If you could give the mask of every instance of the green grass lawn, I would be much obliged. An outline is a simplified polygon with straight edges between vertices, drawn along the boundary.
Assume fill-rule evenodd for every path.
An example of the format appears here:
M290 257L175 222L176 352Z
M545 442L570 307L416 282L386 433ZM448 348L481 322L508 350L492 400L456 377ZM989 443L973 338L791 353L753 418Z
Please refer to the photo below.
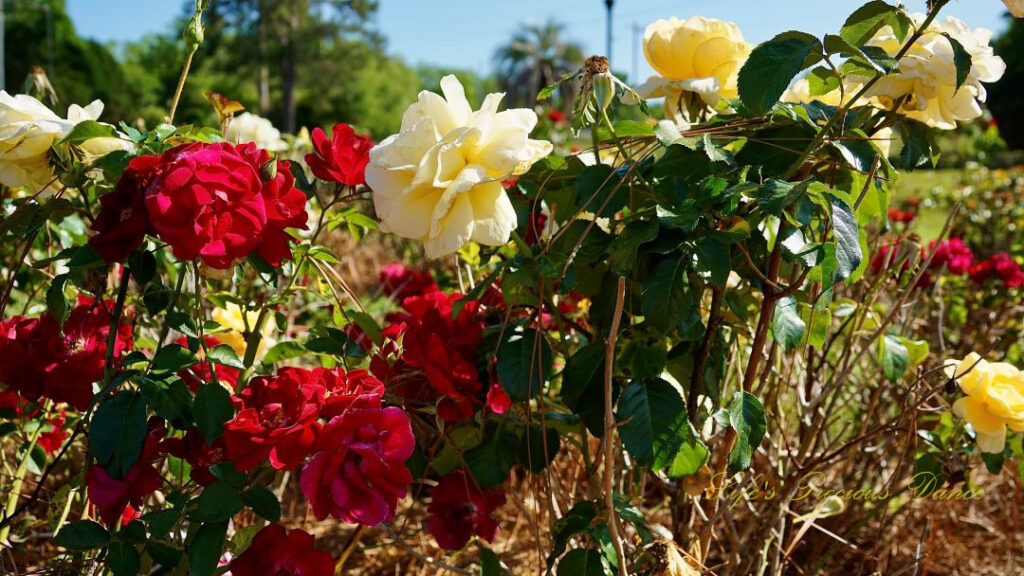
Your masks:
M962 171L958 169L945 169L941 170L920 170L902 173L893 188L893 196L890 205L897 206L902 201L915 197L919 198L923 201L933 197L933 191L938 189L951 190L961 186ZM922 205L913 229L925 240L931 240L938 237L949 213L942 207Z

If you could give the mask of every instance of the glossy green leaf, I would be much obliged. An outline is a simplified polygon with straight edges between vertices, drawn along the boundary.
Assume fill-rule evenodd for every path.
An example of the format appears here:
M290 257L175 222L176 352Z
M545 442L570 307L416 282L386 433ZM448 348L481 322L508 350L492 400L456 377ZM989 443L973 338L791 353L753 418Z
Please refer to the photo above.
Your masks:
M767 113L776 104L795 76L802 70L821 60L823 47L820 41L812 35L795 31L789 31L778 35L756 47L740 70L738 77L738 92L745 108L752 116Z
M89 445L99 464L105 467L112 476L120 478L132 467L139 457L148 431L147 424L146 404L142 394L135 392L124 390L99 405L91 421L89 432Z
M747 469L750 465L752 455L762 440L767 429L767 423L763 406L758 398L747 392L737 392L728 410L730 426L736 430L737 435L735 444L729 456L729 473L734 473Z

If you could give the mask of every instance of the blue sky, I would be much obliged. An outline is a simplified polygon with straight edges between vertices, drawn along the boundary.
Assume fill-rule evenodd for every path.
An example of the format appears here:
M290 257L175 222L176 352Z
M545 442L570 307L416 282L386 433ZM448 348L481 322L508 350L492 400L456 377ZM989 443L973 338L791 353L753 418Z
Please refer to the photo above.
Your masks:
M508 39L520 23L544 21L553 18L567 25L567 37L582 44L588 53L603 53L605 42L605 9L603 0L383 0L374 24L388 39L388 51L412 63L428 63L444 67L465 68L484 73L490 71L493 50ZM864 1L856 0L616 0L615 5L613 68L643 79L652 73L643 58L639 43L634 41L634 26L639 28L638 36L648 23L663 17L701 15L737 22L748 42L760 42L792 27L820 35L838 30L846 16ZM67 0L68 9L80 34L104 41L122 41L135 39L147 33L167 31L175 17L181 14L183 3L177 0ZM1004 5L998 0L954 0L942 12L961 18L973 27L982 26L999 32L1005 28ZM904 0L910 11L924 11L925 0Z

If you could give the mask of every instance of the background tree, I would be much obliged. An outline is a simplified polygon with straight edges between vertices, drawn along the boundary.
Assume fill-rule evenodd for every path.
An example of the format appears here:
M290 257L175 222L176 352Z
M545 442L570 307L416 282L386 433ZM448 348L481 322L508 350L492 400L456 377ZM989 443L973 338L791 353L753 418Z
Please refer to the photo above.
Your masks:
M988 106L999 123L1000 134L1012 150L1024 147L1024 125L1019 121L1024 113L1024 102L1020 95L1020 88L1024 79L1024 21L1007 16L1010 23L1006 32L993 42L995 52L1005 60L1007 68L1005 73L999 81L988 87Z
M539 25L524 25L521 31L517 32L506 45L499 47L494 56L497 69L496 74L500 88L508 94L508 105L531 107L536 103L536 96L539 91L567 73L578 69L584 60L583 49L579 45L563 38L564 25L552 21ZM559 90L556 101L564 107L574 99L574 87L566 82Z

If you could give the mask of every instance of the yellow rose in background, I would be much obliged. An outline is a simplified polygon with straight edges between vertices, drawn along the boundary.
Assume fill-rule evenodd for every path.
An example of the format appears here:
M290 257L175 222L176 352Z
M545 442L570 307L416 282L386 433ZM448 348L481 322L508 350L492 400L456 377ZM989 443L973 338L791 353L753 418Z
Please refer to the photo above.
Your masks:
M1005 71L1005 62L993 53L990 43L992 32L983 28L972 29L956 18L947 17L943 20L936 20L899 62L898 71L881 78L865 95L883 108L890 109L899 104L899 113L939 129L955 129L958 123L979 117L982 113L979 102L985 102L987 93L982 83L997 81ZM958 89L956 85L956 69L952 45L943 33L958 41L971 56L972 66L964 84ZM890 27L885 26L867 43L881 48L894 56L902 46ZM922 25L925 15L915 13L912 18L916 25Z
M753 47L745 42L737 25L731 22L696 16L685 20L674 18L658 20L647 27L644 35L643 46L645 57L660 77L652 77L636 89L643 98L665 97L666 116L680 123L689 121L680 105L685 93L694 93L709 106L716 106L721 99L733 99L737 97L737 75Z
M1001 453L1004 449L1007 426L1016 431L1024 432L1024 374L1013 365L1002 362L988 362L973 352L956 364L948 363L946 367L947 376L956 379L966 396L957 400L953 406L953 412L970 423L976 432L978 449L987 453Z
M400 132L385 139L370 150L370 162L366 169L366 182L372 188L374 205L383 231L423 241L427 257L435 258L454 253L470 240L489 246L500 246L507 242L517 223L516 215L500 181L525 173L535 162L552 152L552 143L528 138L537 121L536 112L528 109L497 110L503 94L488 94L478 111L473 111L457 78L450 74L440 81L443 97L428 91L420 92L418 100L404 112Z
M247 312L243 318L243 311L237 304L229 302L224 308L215 308L211 314L211 318L214 322L229 330L222 333L216 334L216 338L233 349L239 358L244 358L247 349L245 333L247 325L250 330L255 327L259 314L254 311ZM275 331L275 325L272 319L264 323L261 340L257 349L256 358L258 360L263 357L267 349L274 344L272 337Z
M68 119L62 119L38 100L28 95L12 95L0 90L0 183L10 187L26 187L34 193L45 190L55 178L54 170L49 157L51 147L65 137L80 122L97 119L103 111L103 103L98 100L83 108L74 104L68 108ZM93 138L82 143L79 147L85 154L87 161L91 161L114 150L127 148L131 143L117 138Z

